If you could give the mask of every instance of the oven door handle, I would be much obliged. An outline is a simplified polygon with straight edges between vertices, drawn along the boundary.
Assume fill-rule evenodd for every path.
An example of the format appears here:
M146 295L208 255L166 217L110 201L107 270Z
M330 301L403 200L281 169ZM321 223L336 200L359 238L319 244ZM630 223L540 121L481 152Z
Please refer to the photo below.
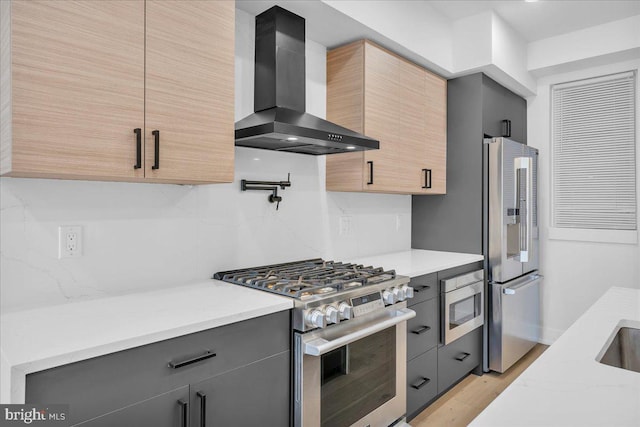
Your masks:
M390 312L389 317L383 320L375 319L354 331L330 341L323 338L317 338L305 343L304 344L304 354L314 356L319 356L373 334L406 321L416 316L416 314L412 309L403 308Z

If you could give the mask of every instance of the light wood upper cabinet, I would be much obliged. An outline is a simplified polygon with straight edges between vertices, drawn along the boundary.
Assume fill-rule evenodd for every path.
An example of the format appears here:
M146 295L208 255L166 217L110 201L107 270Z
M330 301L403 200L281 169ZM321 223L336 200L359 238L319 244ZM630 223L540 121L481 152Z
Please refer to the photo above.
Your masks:
M24 1L0 1L2 15L1 62L2 75L1 174L5 176L182 183L190 184L232 181L234 144L233 128L234 24L235 5L233 1L191 2L143 0ZM151 168L156 163L154 130L159 130L159 169ZM138 156L136 128L140 128L140 161Z
M149 179L167 182L232 182L234 177L234 38L235 6L234 1L186 1L146 0L146 7L146 150L145 175ZM155 149L153 130L159 130L160 141L159 168L153 169Z
M338 154L327 157L327 189L331 191L356 191L413 194L444 194L446 190L446 81L422 68L368 41L359 41L327 52L327 117L331 121L380 140L380 149L356 153Z
M2 20L2 172L11 176L128 180L143 177L143 171L132 168L136 161L136 139L133 130L144 126L144 3L139 1L89 1L0 1Z
M426 110L426 144L423 144L424 154L419 156L422 161L422 168L430 169L431 188L427 189L421 188L421 193L428 194L446 194L446 187L447 161L446 156L447 148L446 144L447 138L447 105L446 101L447 97L447 82L442 78L426 71L425 76L426 84L425 88Z

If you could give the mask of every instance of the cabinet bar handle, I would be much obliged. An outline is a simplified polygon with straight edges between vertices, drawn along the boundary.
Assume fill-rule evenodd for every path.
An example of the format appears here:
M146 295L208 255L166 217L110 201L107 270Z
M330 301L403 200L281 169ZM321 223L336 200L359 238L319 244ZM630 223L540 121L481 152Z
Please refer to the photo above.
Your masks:
M213 353L207 350L205 354L189 359L183 361L177 362L169 362L168 366L173 369L177 369L191 364L211 358L215 357L217 353Z
M154 153L154 164L152 167L153 170L159 169L160 144L160 134L159 130L153 130L152 133L154 137L155 142Z
M465 352L462 353L462 354L454 358L457 360L461 362L465 360L466 358L470 356L470 354Z
M426 385L431 381L429 378L424 377L420 377L420 379L418 382L411 384L411 387L417 390L419 390Z
M432 188L432 170L430 169L422 169L423 173L424 171L424 175L425 185L421 188L425 189L429 189Z
M136 135L136 164L134 165L134 169L138 169L142 167L142 129L140 128L136 128L135 127L134 132Z
M200 400L200 427L206 427L206 394L200 391L196 393L197 396Z
M418 288L419 287L414 287L414 292L418 292L418 293L426 290L431 288L431 286L427 285L425 285Z
M369 180L366 185L370 185L374 183L373 176L374 172L373 165L373 161L367 161L367 163L369 167Z
M502 136L505 137L511 137L511 120L504 119L506 120L502 120Z
M421 327L415 330L410 331L415 334L420 335L432 329L431 328L430 326L421 326Z
M179 402L178 403L181 408L182 412L181 417L182 423L182 427L188 427L188 417L189 411L188 406L188 402L181 399L177 401Z

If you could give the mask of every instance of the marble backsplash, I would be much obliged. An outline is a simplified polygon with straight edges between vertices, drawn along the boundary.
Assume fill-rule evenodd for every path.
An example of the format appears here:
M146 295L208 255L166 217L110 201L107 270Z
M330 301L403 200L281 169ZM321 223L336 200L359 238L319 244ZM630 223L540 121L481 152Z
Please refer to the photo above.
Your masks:
M234 183L199 186L6 178L0 178L0 301L3 312L139 290L179 285L191 281L210 278L216 271L317 257L344 260L367 255L410 249L411 196L325 192L324 183L325 158L242 148L236 148L236 178ZM83 227L83 257L58 259L58 229L59 225L79 225ZM268 191L240 192L239 179L283 181L290 171L292 186L280 193L283 197L279 210L267 201ZM340 233L340 217L347 217L352 231Z

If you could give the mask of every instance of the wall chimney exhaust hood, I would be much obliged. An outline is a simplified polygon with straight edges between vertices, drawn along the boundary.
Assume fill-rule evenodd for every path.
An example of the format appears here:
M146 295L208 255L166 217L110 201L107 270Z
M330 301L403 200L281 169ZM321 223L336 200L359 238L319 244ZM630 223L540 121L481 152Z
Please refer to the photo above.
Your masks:
M255 74L254 113L235 123L235 145L247 147L315 155L319 155L378 149L380 142L312 115L305 112L305 19L276 5L256 17L255 52Z

